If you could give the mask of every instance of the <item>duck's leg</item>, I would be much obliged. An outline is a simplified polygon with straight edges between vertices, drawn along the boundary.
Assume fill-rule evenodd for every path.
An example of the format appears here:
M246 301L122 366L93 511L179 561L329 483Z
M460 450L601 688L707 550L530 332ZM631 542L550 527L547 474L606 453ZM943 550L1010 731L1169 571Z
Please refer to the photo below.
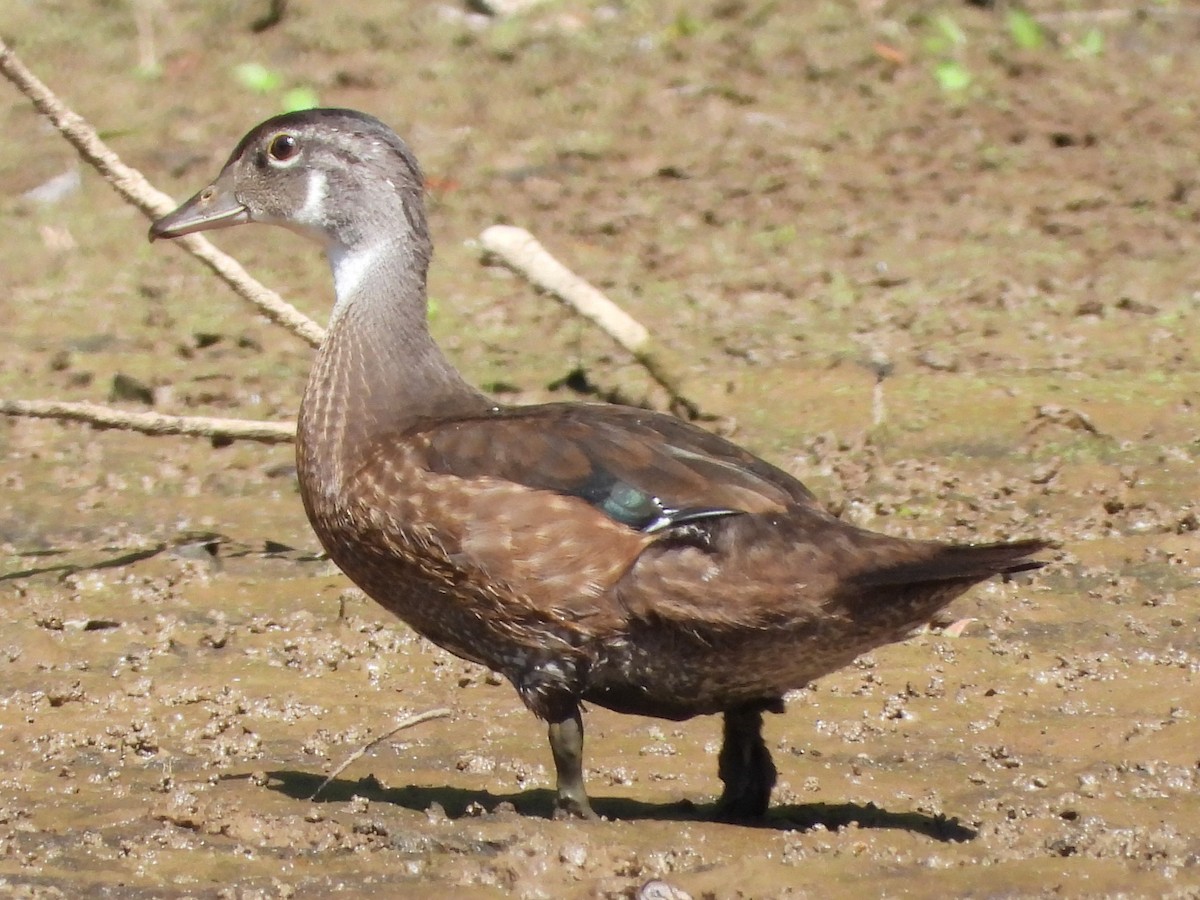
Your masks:
M724 784L724 789L717 803L715 817L723 821L736 821L762 818L768 809L771 792L776 780L777 772L762 736L762 720L763 704L728 709L724 714L723 743L719 756L719 776Z
M558 721L551 721L549 725L549 740L557 774L557 792L555 818L574 817L591 819L596 817L590 806L584 785L582 760L583 756L584 732L580 710L577 703L565 718Z

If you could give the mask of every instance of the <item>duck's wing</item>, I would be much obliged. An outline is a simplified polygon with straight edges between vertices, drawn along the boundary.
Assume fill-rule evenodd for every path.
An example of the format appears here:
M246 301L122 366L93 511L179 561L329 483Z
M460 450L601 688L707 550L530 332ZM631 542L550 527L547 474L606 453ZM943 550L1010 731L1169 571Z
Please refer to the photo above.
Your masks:
M819 508L816 498L795 478L716 435L669 416L624 407L571 404L554 404L499 410L489 415L450 421L420 431L428 468L433 472L468 479L499 479L532 489L580 499L617 524L648 534L662 533L699 521L744 513L782 513L794 505Z
M443 557L447 570L439 576L505 608L499 615L550 618L563 624L586 619L593 634L609 618L615 628L631 614L616 598L616 589L651 545L706 555L706 542L741 520L759 519L767 530L800 508L836 523L800 482L721 438L667 416L619 407L560 404L499 410L469 417L427 420L382 443L344 488L380 533L373 541L382 546L418 546L422 558ZM697 603L721 619L720 599L696 583Z

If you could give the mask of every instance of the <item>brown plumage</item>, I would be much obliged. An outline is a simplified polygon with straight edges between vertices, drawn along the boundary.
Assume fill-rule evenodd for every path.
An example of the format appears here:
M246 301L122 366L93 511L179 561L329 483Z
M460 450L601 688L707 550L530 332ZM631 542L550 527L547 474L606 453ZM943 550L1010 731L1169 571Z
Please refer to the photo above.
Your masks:
M301 406L297 454L302 499L313 527L333 561L372 597L436 644L504 674L533 712L548 722L558 777L558 809L570 814L591 815L582 779L582 701L624 712L676 719L721 712L726 718L718 771L725 785L717 813L728 818L757 817L766 811L776 772L761 736L761 712L782 710L782 695L844 665L863 652L901 638L964 590L988 577L1036 568L1040 540L971 547L893 538L863 530L832 517L799 481L720 437L668 416L629 408L575 404L502 408L464 382L434 343L427 328L425 282L431 252L418 165L403 141L371 116L343 110L317 110L277 117L255 128L242 140L215 182L151 228L152 239L251 221L281 224L323 243L332 264L337 300Z

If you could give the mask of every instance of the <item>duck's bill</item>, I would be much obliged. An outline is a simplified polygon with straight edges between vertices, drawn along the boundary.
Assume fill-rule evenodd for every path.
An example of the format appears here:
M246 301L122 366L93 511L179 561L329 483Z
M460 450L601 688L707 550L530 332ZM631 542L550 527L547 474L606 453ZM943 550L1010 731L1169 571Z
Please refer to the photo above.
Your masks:
M150 227L148 240L169 239L197 232L222 228L244 223L250 221L249 212L228 187L222 184L222 178L202 190L174 211L155 221Z

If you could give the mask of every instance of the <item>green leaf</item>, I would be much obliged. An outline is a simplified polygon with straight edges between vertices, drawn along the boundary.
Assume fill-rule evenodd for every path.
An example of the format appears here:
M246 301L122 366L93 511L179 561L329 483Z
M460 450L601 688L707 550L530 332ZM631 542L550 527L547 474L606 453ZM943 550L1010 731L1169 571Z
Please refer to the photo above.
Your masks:
M1093 27L1067 51L1069 56L1076 59L1095 58L1103 54L1105 47L1105 40L1104 33L1098 28Z
M1046 42L1045 34L1039 23L1025 10L1018 8L1013 8L1008 12L1007 23L1012 38L1018 47L1027 50L1037 50L1043 48Z
M685 12L681 12L676 17L672 27L672 36L676 38L690 38L700 33L702 27L701 20Z
M934 18L934 24L940 36L949 46L956 47L965 45L967 41L966 35L949 14L941 14Z
M945 60L935 65L934 74L940 87L948 93L958 93L969 87L972 82L972 77L969 71L957 61L951 60Z
M285 113L314 108L320 105L319 97L314 89L307 87L297 87L286 91L282 98L282 108Z
M234 77L242 86L257 93L265 94L277 89L280 85L282 79L278 74L258 63L244 63L234 67Z

